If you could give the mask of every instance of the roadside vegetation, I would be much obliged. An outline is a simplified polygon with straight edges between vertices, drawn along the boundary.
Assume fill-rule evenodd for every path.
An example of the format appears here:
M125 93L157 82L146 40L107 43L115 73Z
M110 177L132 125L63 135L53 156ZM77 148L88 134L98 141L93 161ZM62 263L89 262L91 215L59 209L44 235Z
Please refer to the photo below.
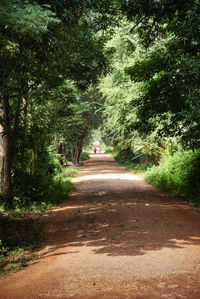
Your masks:
M148 157L145 154L139 157L136 163L130 160L135 157L133 155L129 161L127 156L126 159L122 159L117 153L116 155L116 160L128 170L141 175L144 178L150 183L156 187L161 190L172 194L178 196L184 200L193 203L200 208L200 183L199 179L200 175L200 152L196 151L194 152L190 150L179 150L173 153L164 153L160 159L159 164L155 163L155 161L147 160L145 162L145 157Z
M35 183L38 189L35 189L33 195L30 192L30 186L24 184L23 198L14 197L13 209L7 209L7 208L4 202L0 205L0 275L12 272L15 272L27 266L29 261L35 258L34 251L42 246L41 244L44 239L43 229L46 221L41 217L48 214L51 208L65 200L70 196L74 189L71 180L79 170L77 167L70 166L63 168L59 163L59 155L54 153L54 168L56 165L56 171L51 181L45 182L49 185Z
M183 150L177 152L172 155L167 155L163 157L162 161L159 166L154 166L148 170L145 174L147 181L151 183L160 189L171 193L179 196L185 200L196 203L200 207L200 152L184 151Z
M34 213L26 215L23 213L19 216L20 214L12 216L11 214L5 213L0 213L0 270L0 276L7 273L14 272L26 267L28 262L35 258L34 250L41 246L44 237L42 233L43 229L43 223L39 220L38 215L34 214Z

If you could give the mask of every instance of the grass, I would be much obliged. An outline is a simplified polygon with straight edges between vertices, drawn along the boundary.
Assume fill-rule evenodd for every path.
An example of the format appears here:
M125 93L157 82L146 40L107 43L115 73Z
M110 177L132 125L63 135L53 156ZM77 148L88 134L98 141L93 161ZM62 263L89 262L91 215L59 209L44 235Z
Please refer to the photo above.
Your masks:
M54 179L54 183L52 186L52 193L50 189L49 191L51 192L51 197L49 201L47 201L47 203L48 205L57 204L61 202L65 199L69 197L74 190L74 187L71 181L74 176L79 170L72 167L68 167L66 168L65 168L62 174L58 174Z
M196 205L200 207L200 154L198 151L194 152L190 151L179 151L171 155L167 155L163 158L162 162L158 167L154 166L145 173L145 177L147 181L159 188L161 190L166 191L178 196L187 201L195 203Z
M27 266L29 261L35 258L33 251L39 247L43 238L43 229L44 225L40 216L49 211L50 208L58 204L70 196L74 189L74 187L71 181L74 175L80 170L71 166L65 168L62 174L58 174L54 179L54 183L49 187L48 191L49 197L44 197L43 201L26 202L23 204L19 204L16 200L14 209L8 211L2 203L0 206L0 276L11 272L15 272Z
M126 167L126 169L142 175L147 181L161 190L178 196L184 200L195 204L200 210L200 152L198 151L193 152L193 151L180 150L172 154L167 154L163 155L162 160L159 165L154 165L150 163L143 163L137 164L125 161L119 163Z
M27 266L27 262L33 259L34 255L32 251L40 245L43 238L42 232L43 230L43 224L35 214L29 215L31 214L21 217L13 217L9 212L5 212L0 214L0 275L12 272L15 272Z
M126 162L119 162L119 164L120 164L126 168L128 170L141 175L141 176L145 178L145 174L149 168L150 170L153 165L152 163L145 164L147 163L141 164L125 161Z
M8 212L12 217L20 217L24 214L35 212L40 212L42 213L48 211L52 206L60 203L69 197L73 191L74 187L71 181L74 175L80 170L71 166L63 169L63 173L59 173L54 177L52 182L48 186L47 190L44 189L42 199L41 197L37 200L31 200L31 197L27 197L25 196L21 198L15 197L14 200L14 208ZM5 203L4 205L3 201L0 205L0 213L6 211Z

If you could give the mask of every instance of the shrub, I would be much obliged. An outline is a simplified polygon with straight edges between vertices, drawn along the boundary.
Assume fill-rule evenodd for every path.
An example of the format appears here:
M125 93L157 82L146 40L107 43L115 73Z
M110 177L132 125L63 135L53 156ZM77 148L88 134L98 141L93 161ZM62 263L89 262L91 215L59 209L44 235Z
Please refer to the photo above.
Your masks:
M131 162L131 160L134 156L132 150L129 148L126 149L118 151L116 155L115 154L115 159L121 163L126 162Z
M154 166L146 172L145 176L148 182L149 182L156 186L160 189L164 191L170 192L176 195L178 195L185 199L200 202L200 152L198 151L194 152L190 151L178 151L172 155L168 155L163 157L162 163L158 166Z
M89 159L90 157L89 153L84 151L82 153L81 151L80 160L80 161L84 161Z
M115 149L111 146L103 145L103 150L104 148L105 153L110 154L114 154L115 153Z
M13 171L13 181L14 203L14 210L16 214L18 210L22 211L23 210L27 211L32 210L44 210L48 208L51 204L55 204L59 202L63 199L68 197L73 190L73 186L70 181L73 176L74 170L70 168L67 176L62 174L64 168L59 164L60 156L54 152L44 151L35 155L35 170L33 174L30 170L20 166L20 164L16 164Z
M9 250L5 247L4 246L2 242L2 240L0 240L0 264L3 262L4 258L8 251Z

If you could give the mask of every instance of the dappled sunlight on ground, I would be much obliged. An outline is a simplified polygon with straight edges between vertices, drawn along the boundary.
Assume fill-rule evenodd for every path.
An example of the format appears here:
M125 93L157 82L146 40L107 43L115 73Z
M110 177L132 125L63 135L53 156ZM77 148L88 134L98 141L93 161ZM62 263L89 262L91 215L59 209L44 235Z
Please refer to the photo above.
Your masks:
M80 172L73 181L76 189L69 200L51 211L46 228L46 239L43 247L39 252L37 257L23 274L17 273L14 278L5 280L0 286L3 291L5 285L9 286L6 292L21 294L29 289L30 298L61 298L146 298L168 298L200 298L195 294L200 294L199 282L200 278L200 215L190 206L173 197L159 191L137 176L130 173L120 166L119 167L109 155L97 154L92 156L91 160L86 161ZM41 296L37 297L39 289Z
M115 174L111 173L99 173L101 174L97 174L85 175L81 177L74 178L73 180L74 184L76 182L86 181L97 180L123 180L138 181L142 180L141 178L135 175L126 174L116 173Z

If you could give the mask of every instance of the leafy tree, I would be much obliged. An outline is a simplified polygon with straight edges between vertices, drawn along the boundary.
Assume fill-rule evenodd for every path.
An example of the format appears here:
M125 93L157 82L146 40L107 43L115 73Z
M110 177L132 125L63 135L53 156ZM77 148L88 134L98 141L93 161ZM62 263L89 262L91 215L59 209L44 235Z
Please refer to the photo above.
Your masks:
M123 20L120 27L116 27L112 39L108 40L105 46L105 52L110 62L110 68L108 73L101 79L99 88L105 98L104 122L102 128L103 136L103 140L111 143L116 148L124 150L133 146L136 138L138 138L137 132L131 129L132 124L136 119L136 112L132 104L139 96L139 89L140 83L133 84L131 81L129 76L124 72L124 68L129 64L132 64L144 54L144 48L139 46L137 35L130 35L129 32L133 25L127 21Z
M102 52L102 41L96 33L99 28L92 26L92 14L96 22L101 16L100 6L88 1L46 1L45 5L42 1L16 1L10 0L1 2L0 7L2 12L0 18L1 33L0 38L1 47L0 56L0 69L2 74L1 89L1 99L2 163L1 167L2 171L2 190L6 196L8 205L12 206L13 200L12 184L16 185L16 179L20 169L24 168L24 173L30 173L30 164L32 168L31 174L35 174L34 167L42 156L41 151L47 151L47 144L51 143L53 135L57 134L55 125L48 131L49 120L53 120L55 114L52 110L53 103L63 108L67 117L71 113L70 99L76 98L76 93L84 92L92 82L96 80L98 75L105 67L105 59ZM66 78L73 80L79 91L73 90L73 96L64 90ZM78 125L74 126L75 134L79 129ZM106 5L105 1L101 2Z
M151 118L149 126L154 130L153 122L154 116L168 118L165 126L166 130L161 130L167 135L180 135L183 142L193 149L199 147L200 136L199 135L199 120L195 111L199 111L199 33L199 1L192 0L175 2L173 1L139 1L130 1L123 3L123 7L130 19L134 19L136 23L132 28L130 32L137 31L147 47L147 55L131 67L125 69L126 73L130 74L133 82L144 82L142 89L143 94L136 104L138 107L138 126L143 122L147 127L148 119Z
M199 111L199 47L199 37L196 30L199 26L199 18L198 13L199 5L198 1L182 1L178 3L167 1L121 1L122 7L130 20L134 21L120 38L119 32L115 35L122 44L113 43L114 37L109 41L113 46L109 53L109 58L113 67L109 75L102 79L101 88L103 93L107 98L106 110L105 133L113 143L122 149L129 147L134 148L134 144L146 142L149 137L154 136L155 143L162 144L165 137L177 136L179 140L190 148L194 149L199 147L199 120L196 112ZM117 53L122 56L118 64L120 68L117 73ZM130 76L132 83L126 78L125 73ZM125 79L129 83L125 88ZM135 41L130 43L131 37ZM195 27L194 31L189 29ZM125 48L130 50L124 52ZM126 104L128 98L131 100ZM115 115L111 112L115 110Z
M42 35L47 31L48 27L52 24L58 23L58 19L56 18L54 13L50 11L48 7L42 7L34 3L35 4L19 1L3 1L1 4L1 9L0 26L1 30L0 41L1 45L0 60L0 70L2 74L1 87L1 113L2 119L1 123L4 136L2 143L4 162L2 166L2 185L4 193L6 193L8 205L12 205L12 183L11 179L12 155L15 152L17 129L19 125L19 116L22 104L24 106L23 113L26 114L27 108L26 101L23 97L27 97L28 92L30 88L28 71L33 65L33 57L36 53L36 44L41 43ZM12 115L12 109L16 112ZM34 41L34 46L31 45ZM26 120L26 115L24 117Z

